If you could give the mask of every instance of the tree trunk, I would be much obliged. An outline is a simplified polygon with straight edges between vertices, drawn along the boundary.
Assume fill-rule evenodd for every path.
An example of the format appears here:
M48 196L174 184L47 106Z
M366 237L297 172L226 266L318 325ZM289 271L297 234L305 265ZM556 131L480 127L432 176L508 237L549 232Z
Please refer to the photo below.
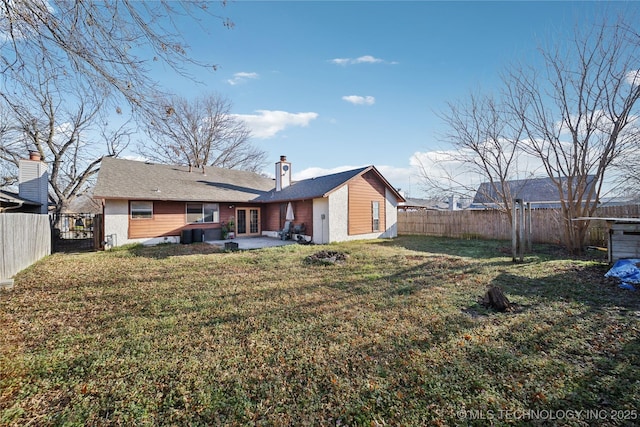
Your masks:
M501 288L494 286L490 286L486 293L482 299L481 304L487 308L491 308L501 312L508 311L512 309L512 305L504 294Z

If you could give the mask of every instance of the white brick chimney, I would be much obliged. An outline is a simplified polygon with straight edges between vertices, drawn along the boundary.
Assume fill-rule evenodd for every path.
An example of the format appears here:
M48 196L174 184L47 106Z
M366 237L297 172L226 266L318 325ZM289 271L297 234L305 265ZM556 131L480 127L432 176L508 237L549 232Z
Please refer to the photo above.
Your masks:
M48 211L48 168L47 164L41 161L41 157L39 153L31 150L29 159L21 159L19 162L19 197L27 200L41 204L40 213L45 215Z
M275 164L276 168L275 173L276 187L276 191L281 191L281 190L290 186L291 182L291 163L286 161L286 156L280 156L280 161Z

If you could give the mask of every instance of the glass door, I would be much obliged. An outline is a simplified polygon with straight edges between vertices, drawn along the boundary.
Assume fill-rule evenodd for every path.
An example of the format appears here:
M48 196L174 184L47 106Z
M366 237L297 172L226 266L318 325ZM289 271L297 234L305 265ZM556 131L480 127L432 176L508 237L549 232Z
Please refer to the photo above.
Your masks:
M251 236L260 235L260 208L236 208L236 231L238 236Z

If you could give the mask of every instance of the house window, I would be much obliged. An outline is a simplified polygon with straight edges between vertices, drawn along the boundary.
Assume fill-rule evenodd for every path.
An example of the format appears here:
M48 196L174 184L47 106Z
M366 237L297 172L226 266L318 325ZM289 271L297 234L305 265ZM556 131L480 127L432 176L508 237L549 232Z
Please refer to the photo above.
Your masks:
M375 232L380 230L380 223L379 202L377 201L373 201L372 204L372 219L373 231Z
M130 204L131 219L151 219L153 216L153 202L147 201L132 201Z
M215 223L219 222L219 205L216 203L187 203L186 206L187 219L187 223Z

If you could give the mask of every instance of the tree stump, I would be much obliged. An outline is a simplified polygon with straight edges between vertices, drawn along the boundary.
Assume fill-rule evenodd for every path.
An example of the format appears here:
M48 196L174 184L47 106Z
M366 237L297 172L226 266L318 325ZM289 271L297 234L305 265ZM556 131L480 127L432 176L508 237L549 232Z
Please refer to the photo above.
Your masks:
M504 294L501 288L494 286L490 286L484 296L481 300L481 304L487 308L491 308L497 311L503 312L508 311L512 309L512 305Z

